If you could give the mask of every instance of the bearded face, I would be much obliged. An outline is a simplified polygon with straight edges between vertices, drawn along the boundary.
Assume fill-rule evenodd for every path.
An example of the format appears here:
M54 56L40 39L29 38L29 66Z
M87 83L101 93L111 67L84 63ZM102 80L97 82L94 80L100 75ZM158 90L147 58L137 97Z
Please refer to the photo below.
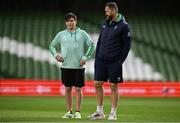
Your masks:
M111 15L106 15L106 19L107 21L111 21L113 18L113 16Z
M107 7L105 7L105 13L106 19L107 21L111 21L114 17L115 13L114 14L114 10L110 9L107 5Z

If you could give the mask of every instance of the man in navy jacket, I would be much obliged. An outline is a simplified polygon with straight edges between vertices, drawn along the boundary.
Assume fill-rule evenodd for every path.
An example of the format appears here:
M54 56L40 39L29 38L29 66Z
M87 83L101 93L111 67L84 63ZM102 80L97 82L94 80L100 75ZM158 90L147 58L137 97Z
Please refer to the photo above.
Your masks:
M111 91L111 111L108 117L108 120L117 120L116 112L118 100L118 83L119 83L123 82L122 69L122 65L127 56L130 49L130 33L129 28L127 23L122 15L118 13L118 7L115 2L108 2L105 6L105 11L106 19L105 23L101 26L100 33L97 45L95 59L95 83L94 83L96 91L97 103L97 108L96 112L89 116L90 119L104 119L105 117L103 110L103 83L108 81L109 80Z

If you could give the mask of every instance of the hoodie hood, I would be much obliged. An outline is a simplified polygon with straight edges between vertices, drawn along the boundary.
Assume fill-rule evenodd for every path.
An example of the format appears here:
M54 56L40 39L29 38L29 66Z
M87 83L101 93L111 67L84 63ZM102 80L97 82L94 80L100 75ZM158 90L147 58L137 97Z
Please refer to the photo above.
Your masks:
M66 29L68 32L73 34L81 30L79 29L81 28L76 27L76 29L72 32L67 29Z
M116 16L116 18L115 22L119 22L122 18L122 16L119 12Z
M123 21L124 23L125 19L124 16L119 13L117 13L115 21L107 21L109 26L115 25L113 24L116 23L120 21Z
M76 27L75 31L72 32L67 29L66 28L67 32L69 32L71 35L72 38L73 34L75 35L75 41L77 41L76 37L76 33L80 31L80 28Z
M116 18L115 22L124 21L125 21L125 17L121 14L119 12L116 16Z

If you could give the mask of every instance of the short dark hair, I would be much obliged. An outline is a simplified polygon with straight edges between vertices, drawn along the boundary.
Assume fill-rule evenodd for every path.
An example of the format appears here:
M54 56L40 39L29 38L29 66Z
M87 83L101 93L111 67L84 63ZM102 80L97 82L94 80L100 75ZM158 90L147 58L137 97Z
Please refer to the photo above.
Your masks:
M73 13L67 13L65 16L65 21L67 21L71 18L72 18L77 21L77 16Z
M110 7L108 8L115 9L117 13L118 11L118 7L116 3L114 2L109 2L105 4L105 7Z

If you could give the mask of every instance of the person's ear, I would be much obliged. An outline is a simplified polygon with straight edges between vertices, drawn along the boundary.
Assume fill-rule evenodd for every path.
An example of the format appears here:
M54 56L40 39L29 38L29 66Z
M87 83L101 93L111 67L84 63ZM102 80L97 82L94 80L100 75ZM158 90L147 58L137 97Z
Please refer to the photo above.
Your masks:
M114 9L112 9L112 13L115 14L116 14L116 10Z

